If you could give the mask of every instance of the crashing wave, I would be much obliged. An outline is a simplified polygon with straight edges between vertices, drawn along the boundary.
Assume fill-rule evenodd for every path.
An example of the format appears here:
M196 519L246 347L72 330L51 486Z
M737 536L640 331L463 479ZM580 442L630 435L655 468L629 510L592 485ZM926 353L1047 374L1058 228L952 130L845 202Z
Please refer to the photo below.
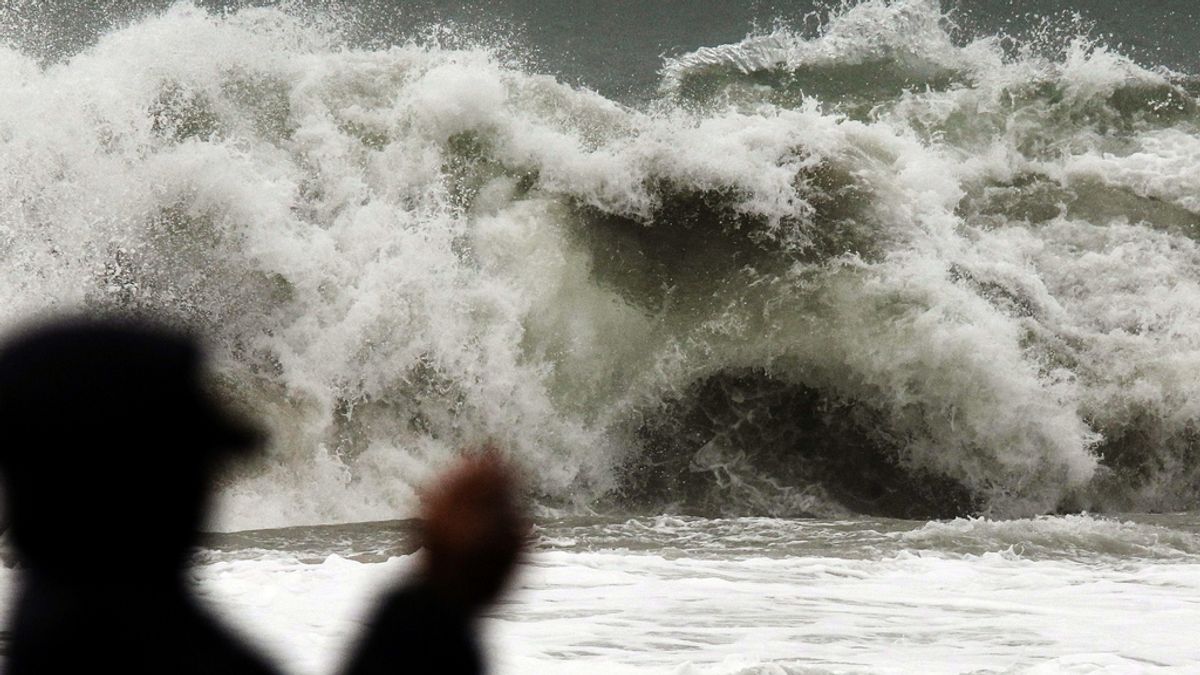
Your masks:
M823 25L816 36L809 38L783 26L768 34L753 35L738 43L706 47L666 61L662 69L661 90L668 94L707 99L741 82L770 87L774 92L797 90L800 94L824 99L830 105L845 105L864 92L873 100L898 94L906 88L947 87L994 63L994 53L988 40L964 50L954 45L942 24L943 16L937 0L899 0L892 2L865 2L850 6Z
M695 107L669 95L640 111L505 63L486 49L412 44L377 50L344 48L317 23L268 7L213 15L186 3L116 31L64 63L44 66L13 48L0 49L0 320L7 325L28 313L76 306L168 314L211 335L226 391L269 417L276 437L267 459L226 478L223 529L394 518L410 511L414 489L463 445L493 438L529 467L530 488L546 508L732 514L1030 515L1058 510L1190 508L1200 496L1196 433L1200 287L1194 197L1194 100L1175 75L1140 68L1102 46L1066 45L1061 60L1007 55L987 39L956 48L931 2L865 2L835 16L819 38L764 40L757 63L856 65L911 56L964 75L947 87L900 88L873 102L871 115L847 115L821 98Z

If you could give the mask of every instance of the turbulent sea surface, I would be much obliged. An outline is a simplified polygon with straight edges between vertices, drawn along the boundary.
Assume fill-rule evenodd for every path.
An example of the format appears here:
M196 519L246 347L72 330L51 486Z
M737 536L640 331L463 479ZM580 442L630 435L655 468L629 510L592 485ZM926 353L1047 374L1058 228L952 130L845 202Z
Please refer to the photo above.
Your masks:
M1193 10L1185 3L1045 2L623 3L608 9L537 0L505 0L481 9L444 2L79 3L9 0L0 5L0 326L46 311L75 309L164 314L209 336L223 393L259 413L274 432L267 456L222 478L220 509L197 569L203 593L301 672L328 670L376 591L409 563L405 529L419 487L463 446L493 439L523 465L541 529L520 591L487 622L501 672L734 673L1200 670L1200 607L1200 84Z

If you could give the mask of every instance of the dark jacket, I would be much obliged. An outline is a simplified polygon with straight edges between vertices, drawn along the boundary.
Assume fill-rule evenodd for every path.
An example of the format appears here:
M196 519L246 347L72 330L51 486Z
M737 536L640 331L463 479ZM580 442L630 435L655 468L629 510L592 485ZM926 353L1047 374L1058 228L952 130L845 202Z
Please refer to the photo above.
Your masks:
M10 624L12 630L4 672L8 675L27 675L57 673L85 673L101 671L133 675L170 673L181 675L276 675L277 671L234 636L225 630L187 593L182 583L135 584L127 582L81 586L60 584L27 570Z
M479 648L475 640L470 614L459 610L442 600L424 584L414 583L390 594L380 606L356 651L351 654L344 675L384 675L411 674L478 675L484 672Z

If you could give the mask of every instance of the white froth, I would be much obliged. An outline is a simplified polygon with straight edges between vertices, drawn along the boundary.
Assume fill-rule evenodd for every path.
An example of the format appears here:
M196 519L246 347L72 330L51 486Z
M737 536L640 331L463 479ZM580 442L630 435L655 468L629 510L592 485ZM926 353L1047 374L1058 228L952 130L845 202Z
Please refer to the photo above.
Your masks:
M1195 246L1181 229L1196 208L1197 141L1187 126L1131 121L1130 143L1116 144L1090 126L1065 124L1077 110L1105 110L1109 96L1173 90L1172 74L1144 69L1102 45L1072 40L1058 57L1005 56L994 39L954 45L936 2L870 2L841 11L816 38L784 34L697 54L695 69L736 52L744 72L889 62L914 71L948 72L952 84L904 91L852 120L828 102L678 105L670 96L648 110L634 110L503 63L488 51L410 44L374 51L343 48L332 29L273 7L212 14L187 3L114 32L71 60L44 67L6 47L0 53L0 241L5 325L33 312L78 306L162 309L211 333L229 389L268 415L277 440L264 463L230 479L218 528L393 518L410 512L415 488L463 445L495 438L529 467L534 491L556 505L587 505L619 483L615 470L630 454L629 430L654 401L720 372L747 368L882 412L888 437L902 440L902 461L963 483L992 513L1026 515L1087 498L1098 471L1096 448L1134 428L1155 440L1141 450L1165 471L1120 503L1167 509L1185 504L1193 484L1184 446L1200 393L1184 376L1197 357ZM719 201L748 223L737 235L768 242L797 261L788 273L731 279L703 303L673 301L688 290L668 287L652 307L598 278L596 253L584 243L587 207L654 229L682 227L660 211L674 194ZM971 210L1023 182L1080 197L1049 221ZM862 243L829 244L828 202L844 207ZM1115 216L1079 212L1116 201Z
M579 553L548 551L536 554L522 573L518 589L485 620L482 631L497 673L687 673L704 674L826 672L945 673L975 672L1185 672L1200 661L1200 653L1184 628L1200 621L1196 602L1200 570L1194 563L1031 560L1007 553L960 556L934 552L906 553L877 560L808 557L775 559L740 556L694 559L615 551ZM371 598L403 576L411 561L399 558L383 564L364 564L332 556L320 563L303 564L285 555L214 563L197 570L203 597L256 640L291 673L330 673L369 615Z

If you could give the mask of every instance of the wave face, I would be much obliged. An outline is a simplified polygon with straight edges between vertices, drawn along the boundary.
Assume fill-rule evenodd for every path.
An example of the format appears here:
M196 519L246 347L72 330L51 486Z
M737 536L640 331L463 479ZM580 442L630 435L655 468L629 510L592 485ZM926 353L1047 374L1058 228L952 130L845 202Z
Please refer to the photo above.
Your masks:
M32 313L74 308L163 313L210 335L226 393L266 415L275 432L269 456L226 477L221 529L392 518L410 511L416 487L464 445L494 438L527 467L530 488L546 509L776 515L1025 516L1062 510L1194 509L1200 496L1200 265L1200 145L1195 80L1164 68L1142 67L1109 46L1068 32L1013 40L955 38L935 1L867 1L838 11L810 35L783 28L667 60L657 98L635 108L530 71L495 47L446 47L430 39L377 50L346 45L333 22L275 7L213 13L186 3L112 31L68 60L44 65L12 39L0 52L0 319L7 326Z

